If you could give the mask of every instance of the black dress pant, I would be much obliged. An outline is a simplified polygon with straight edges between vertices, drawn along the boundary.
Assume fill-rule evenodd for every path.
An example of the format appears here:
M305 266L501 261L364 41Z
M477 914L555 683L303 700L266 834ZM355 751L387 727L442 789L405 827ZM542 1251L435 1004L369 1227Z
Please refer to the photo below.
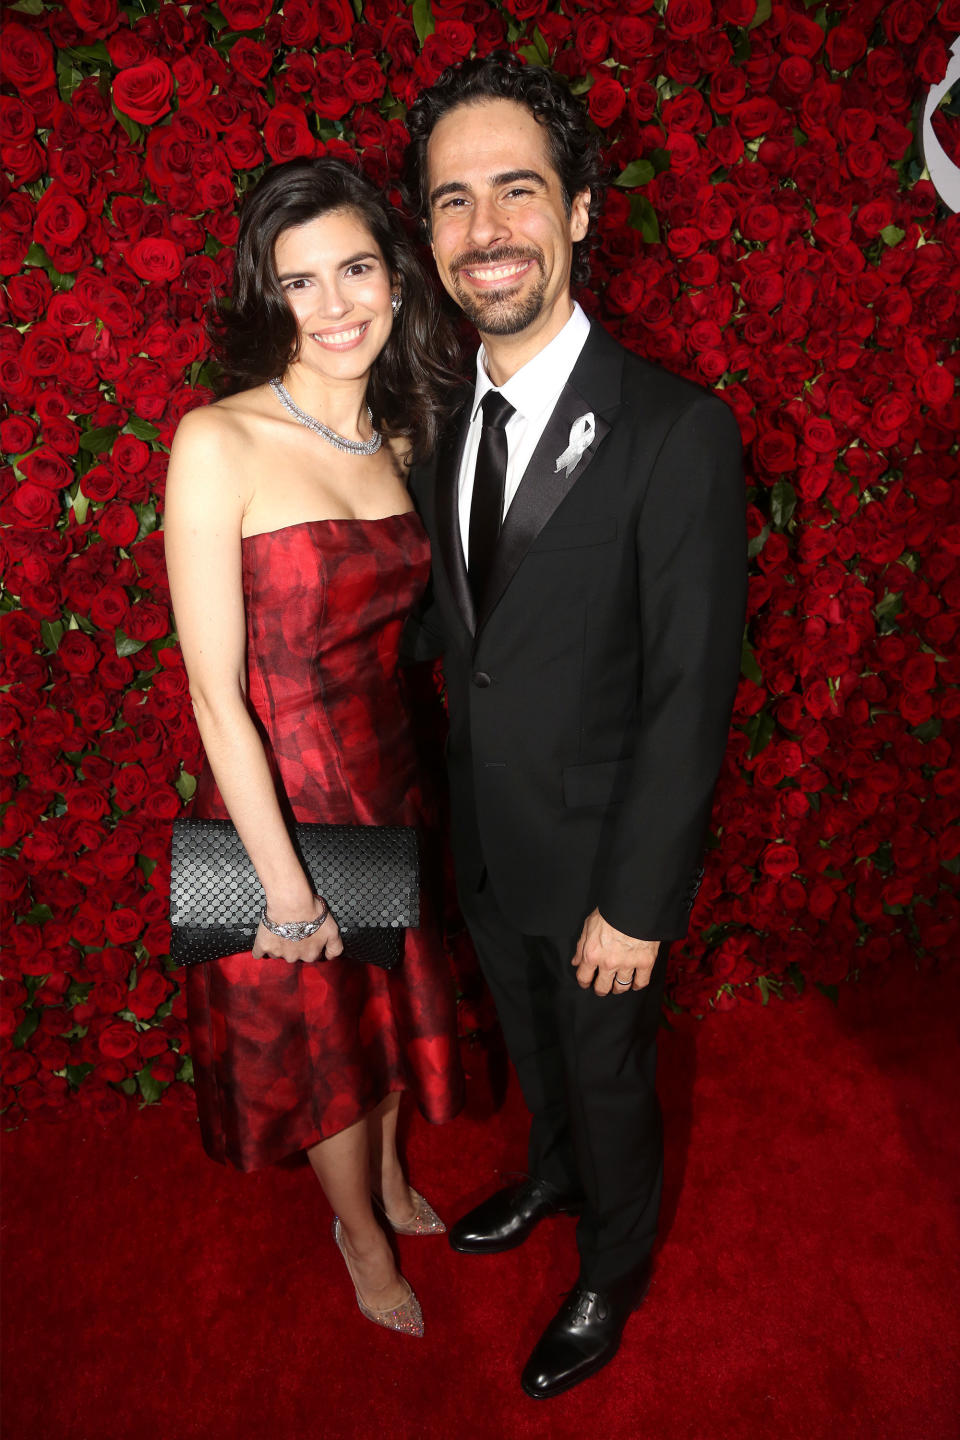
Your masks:
M642 990L602 996L578 986L572 960L580 933L552 936L521 934L502 914L486 878L477 892L460 895L461 908L494 999L507 1047L532 1117L528 1162L530 1175L550 1183L563 1197L584 1203L577 1230L581 1284L598 1291L630 1276L646 1259L654 1242L662 1185L663 1155L661 1115L655 1087L656 1049L668 945L662 944L649 985Z

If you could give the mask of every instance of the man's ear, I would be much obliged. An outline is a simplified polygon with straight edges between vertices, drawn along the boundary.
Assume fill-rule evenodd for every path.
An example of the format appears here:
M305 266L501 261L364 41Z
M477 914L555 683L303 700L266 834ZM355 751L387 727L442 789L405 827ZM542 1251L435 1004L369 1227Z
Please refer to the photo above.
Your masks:
M589 209L591 197L591 192L589 188L578 193L574 198L571 206L570 223L572 242L579 242L585 238L589 227Z

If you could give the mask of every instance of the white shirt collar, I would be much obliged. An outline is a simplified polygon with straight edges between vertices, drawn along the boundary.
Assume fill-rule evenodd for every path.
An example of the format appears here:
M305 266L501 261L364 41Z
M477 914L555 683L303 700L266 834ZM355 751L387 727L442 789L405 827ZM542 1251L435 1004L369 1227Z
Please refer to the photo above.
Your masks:
M590 322L580 305L575 301L573 313L558 334L499 389L514 409L525 419L533 419L548 407L552 409L577 360L589 333ZM488 391L496 388L487 371L485 350L481 344L477 357L477 374L471 418L475 419L480 404Z

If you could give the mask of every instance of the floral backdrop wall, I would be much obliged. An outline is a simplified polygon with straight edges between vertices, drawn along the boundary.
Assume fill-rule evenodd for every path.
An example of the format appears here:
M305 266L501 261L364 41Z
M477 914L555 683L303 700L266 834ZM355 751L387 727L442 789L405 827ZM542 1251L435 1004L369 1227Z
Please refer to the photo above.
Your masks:
M745 442L752 583L742 682L714 813L707 872L688 938L673 960L672 1003L700 1013L907 960L927 963L960 947L960 749L958 399L960 304L960 223L938 199L913 142L917 104L944 74L960 21L960 0L559 0L305 0L192 3L21 0L4 11L0 100L3 447L0 535L5 572L1 708L4 1092L8 1117L51 1116L76 1103L106 1117L134 1096L190 1105L190 1063L182 997L166 960L169 823L191 793L200 755L165 585L161 529L166 455L180 416L212 398L203 306L229 279L238 199L271 161L325 153L353 159L391 190L401 169L406 106L452 62L505 45L568 76L601 134L612 177L586 306L629 348L718 390L737 415ZM960 106L947 95L934 123L944 148L960 161Z

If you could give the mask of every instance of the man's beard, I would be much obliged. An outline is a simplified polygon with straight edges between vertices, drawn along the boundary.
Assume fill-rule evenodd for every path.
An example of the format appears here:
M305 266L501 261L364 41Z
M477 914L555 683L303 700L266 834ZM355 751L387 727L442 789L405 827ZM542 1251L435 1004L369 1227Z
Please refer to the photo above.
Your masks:
M505 247L488 253L472 252L458 259L452 273L452 285L458 302L466 317L481 333L500 336L518 334L534 322L542 312L546 287L543 258L539 251L522 251ZM477 295L462 284L459 273L464 269L486 267L534 259L540 269L540 277L534 288L524 295L513 294L509 287Z

